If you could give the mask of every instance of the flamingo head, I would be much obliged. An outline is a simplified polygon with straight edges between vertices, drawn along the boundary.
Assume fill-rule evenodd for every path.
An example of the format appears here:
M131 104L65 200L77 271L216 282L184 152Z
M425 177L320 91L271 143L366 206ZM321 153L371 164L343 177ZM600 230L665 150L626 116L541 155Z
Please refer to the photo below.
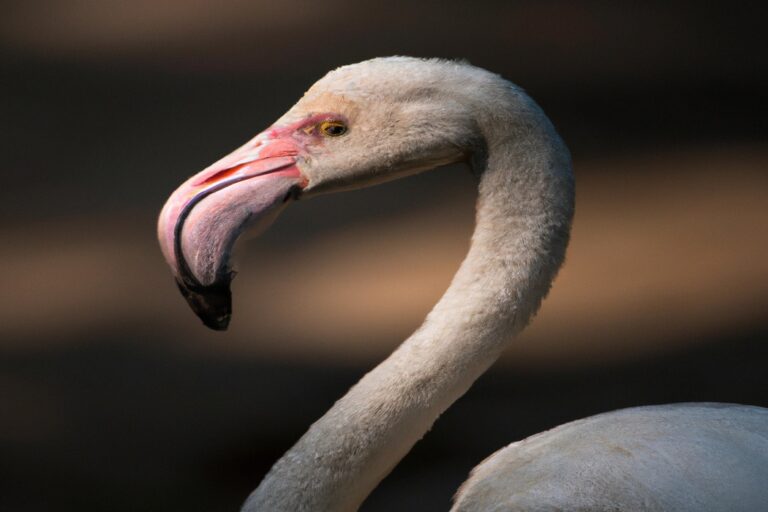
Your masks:
M386 181L465 158L477 137L472 109L457 97L462 88L448 80L447 63L401 57L377 59L343 67L331 72L311 87L297 104L267 129L236 150L187 180L169 197L159 217L158 230L160 245L182 294L206 326L218 330L227 329L231 313L230 283L234 274L230 266L230 257L236 239L247 229L264 230L290 201L316 194L356 188ZM453 67L477 68L451 63Z

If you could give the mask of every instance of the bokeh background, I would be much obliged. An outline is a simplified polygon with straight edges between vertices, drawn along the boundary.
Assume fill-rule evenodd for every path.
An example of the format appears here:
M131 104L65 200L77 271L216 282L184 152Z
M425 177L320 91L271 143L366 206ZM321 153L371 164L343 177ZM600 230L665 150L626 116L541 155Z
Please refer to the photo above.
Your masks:
M472 229L474 182L463 167L449 167L372 189L298 202L262 238L240 244L233 325L225 334L206 331L179 296L154 240L155 216L174 186L265 128L330 68L376 56L396 54L461 58L500 73L528 90L548 112L573 152L577 177L577 213L567 262L532 326L474 388L440 419L429 434L373 494L362 510L446 510L455 489L475 464L504 444L569 420L625 406L680 401L728 401L768 406L768 179L766 10L757 2L574 2L570 1L412 2L204 0L17 0L0 6L0 511L234 511L273 463L343 392L417 327L460 263Z

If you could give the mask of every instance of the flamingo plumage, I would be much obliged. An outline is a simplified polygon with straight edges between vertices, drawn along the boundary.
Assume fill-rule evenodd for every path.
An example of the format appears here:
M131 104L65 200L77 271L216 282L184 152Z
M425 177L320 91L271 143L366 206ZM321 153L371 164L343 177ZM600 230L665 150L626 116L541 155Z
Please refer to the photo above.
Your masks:
M466 63L399 57L375 59L333 70L312 86L295 106L263 132L226 157L189 179L171 195L159 217L159 236L162 250L186 299L207 326L225 330L231 314L230 256L235 240L245 228L264 229L288 203L320 194L364 187L454 162L466 162L478 180L476 225L468 253L447 290L418 330L354 386L277 462L245 503L243 511L354 511L452 403L464 394L526 325L538 309L564 259L574 208L574 182L569 152L546 115L524 91L499 76ZM623 510L740 511L768 509L768 409L724 404L679 404L628 409L573 422L503 448L477 467L455 497L454 511Z

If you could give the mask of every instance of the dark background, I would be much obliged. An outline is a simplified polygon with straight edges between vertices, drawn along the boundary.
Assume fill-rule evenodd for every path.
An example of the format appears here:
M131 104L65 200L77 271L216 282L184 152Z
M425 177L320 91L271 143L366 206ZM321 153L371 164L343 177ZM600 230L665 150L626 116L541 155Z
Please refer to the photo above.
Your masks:
M294 205L263 238L242 244L232 329L224 334L205 331L177 293L154 240L155 216L174 187L272 122L328 69L376 56L398 54L465 59L499 73L527 89L548 112L573 152L577 177L577 212L568 260L534 325L434 428L363 506L363 510L446 510L454 490L478 461L511 441L579 417L626 406L679 401L728 401L768 406L768 205L766 13L758 2L575 2L565 1L369 3L338 0L307 2L136 0L132 2L31 0L0 3L0 357L0 511L236 510L273 462L353 383L417 327L460 263L472 228L473 181L461 167L448 168L363 191L319 198Z

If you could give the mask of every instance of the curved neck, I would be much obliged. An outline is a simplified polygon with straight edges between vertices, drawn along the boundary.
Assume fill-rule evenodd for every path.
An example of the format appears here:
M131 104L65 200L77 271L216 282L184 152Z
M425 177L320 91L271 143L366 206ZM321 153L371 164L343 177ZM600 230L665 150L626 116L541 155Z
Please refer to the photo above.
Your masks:
M563 259L573 210L573 187L569 153L540 109L521 93L515 93L519 103L514 110L515 120L478 121L484 138L482 148L474 148L473 165L480 176L475 227L469 252L445 294L429 314L423 325L382 363L366 375L320 419L310 427L309 431L278 461L244 505L243 511L354 511L430 427L444 410L467 391L473 382L496 360L501 351L536 311Z

